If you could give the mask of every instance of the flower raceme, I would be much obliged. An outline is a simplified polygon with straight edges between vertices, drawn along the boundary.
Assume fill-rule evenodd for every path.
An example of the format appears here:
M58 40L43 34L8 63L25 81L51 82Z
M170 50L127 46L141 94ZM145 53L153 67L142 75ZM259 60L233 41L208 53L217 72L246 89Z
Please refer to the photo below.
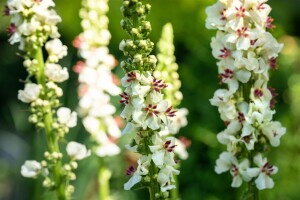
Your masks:
M272 24L273 20L269 15L271 8L267 3L266 5L267 0L221 0L206 9L207 18L205 26L209 29L217 29L217 35L211 39L212 55L218 60L217 64L219 73L220 83L228 85L226 89L218 89L210 101L212 105L217 106L222 120L225 122L226 129L220 132L217 136L219 142L227 146L227 151L222 153L216 163L215 170L218 174L229 170L233 177L232 187L240 187L243 181L247 182L255 180L256 187L260 190L273 187L274 183L270 176L277 172L277 168L271 165L267 162L266 158L262 158L269 146L277 147L280 143L281 136L285 134L286 130L278 121L271 121L275 112L274 107L276 94L273 88L268 87L269 75L269 69L276 70L276 59L283 46L276 41L276 40L267 30L276 27Z
M78 62L74 69L79 75L78 79L80 84L78 89L79 103L78 109L79 115L82 118L83 124L87 132L91 134L91 137L95 144L92 151L99 157L113 156L120 153L120 149L115 142L121 136L121 132L113 115L117 110L111 102L111 96L115 96L120 94L121 90L118 86L117 81L118 83L117 77L111 72L117 63L116 59L109 52L108 46L111 36L111 35L108 29L108 18L106 15L109 9L108 4L108 0L101 0L97 1L93 0L84 0L79 13L82 20L81 24L83 31L76 38L73 43L76 48L78 48L78 53L82 60Z
M122 117L130 122L126 126L141 127L144 131L148 128L155 130L163 130L166 128L172 133L172 119L175 115L175 111L170 107L168 102L163 99L163 95L157 89L155 85L156 79L152 76L150 72L140 73L138 70L127 73L121 80L122 84L126 88L123 94L121 94L122 100L119 102L125 104L125 108L121 114L121 118ZM125 128L123 132L125 135L127 129Z
M154 75L158 73L156 66L157 60L155 55L150 55L155 44L148 38L151 30L151 23L145 19L151 8L151 5L142 3L142 0L124 0L121 9L123 16L121 23L122 28L129 34L130 38L121 41L119 48L127 58L120 63L125 72L125 76L120 80L125 89L121 96L120 103L124 105L124 109L120 115L127 123L122 134L133 137L130 144L126 145L128 149L141 154L137 162L137 167L130 166L126 174L132 177L124 185L124 190L129 190L138 183L142 186L148 187L151 199L165 199L169 197L169 191L175 188L175 180L173 176L179 174L179 171L175 169L176 165L174 150L178 147L174 137L165 137L166 134L175 133L175 128L179 126L178 124L174 126L174 119L177 113L171 104L164 95L164 90L168 87L168 83Z
M60 151L60 147L59 143L63 140L65 135L69 132L69 128L75 127L77 123L77 113L72 111L68 108L62 107L59 98L63 95L63 91L57 84L65 81L70 77L66 68L56 63L67 54L67 48L59 39L60 35L56 26L61 20L60 16L55 12L53 0L43 0L39 1L25 0L8 0L6 5L4 14L11 17L11 23L7 30L10 36L9 41L12 44L19 43L19 50L21 50L24 60L23 64L28 73L24 89L18 91L18 97L22 102L30 104L30 109L31 114L28 120L39 128L44 129L47 142L47 150L44 154L45 160L39 162L32 160L25 162L21 169L21 174L25 177L34 178L41 174L44 176L43 186L51 190L56 190L58 199L70 199L75 188L68 182L77 178L73 172L77 167L76 160L80 160L89 155L85 150L85 146L71 141L67 146L67 153L71 158L69 164L63 164L63 155ZM47 52L47 57L43 54Z

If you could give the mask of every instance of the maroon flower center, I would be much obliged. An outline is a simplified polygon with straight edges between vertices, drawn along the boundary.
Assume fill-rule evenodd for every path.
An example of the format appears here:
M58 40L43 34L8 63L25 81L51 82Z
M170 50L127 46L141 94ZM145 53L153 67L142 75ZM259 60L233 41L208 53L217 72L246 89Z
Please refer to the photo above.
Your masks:
M257 97L262 97L263 95L263 91L260 89L258 88L254 90L254 96Z
M245 117L243 113L239 112L238 115L238 121L241 123L245 121Z
M226 9L224 9L220 12L221 18L219 19L223 20L226 20L226 14L225 16Z
M178 111L174 111L172 106L170 106L165 112L166 115L170 117L172 117L177 116L174 114Z
M132 81L136 80L137 76L136 78L136 73L134 72L129 72L127 75L128 77L126 81L128 82L132 82Z
M123 104L127 105L128 104L130 100L130 96L125 92L124 91L121 95L120 93L121 98L120 103Z
M268 17L266 23L266 28L271 29L271 30L275 28L276 26L272 24L274 20L272 17Z
M13 23L12 23L7 27L7 31L10 35L16 32L17 30L17 28L15 24Z
M243 17L241 18L245 17L245 7L244 9L241 5L238 9L238 7L235 7L235 8L237 12L235 15L237 17Z
M160 112L155 109L157 109L157 105L155 105L149 104L145 109L146 113L147 111L148 116L151 116L156 115L157 116Z
M277 69L277 62L276 58L272 57L273 58L270 58L269 62L270 68L274 70Z
M246 32L248 28L246 27L242 27L241 29L237 29L237 33L238 37L247 37L250 35L247 33Z
M264 5L266 4L262 3L261 4L257 6L257 10L261 10L260 11L265 9Z
M171 145L171 140L168 140L168 142L167 140L163 146L164 149L166 149L166 151L171 152L173 152L175 147L177 146L175 145Z
M228 57L229 55L230 57L230 52L231 54L230 50L224 47L224 48L220 50L222 54L220 55L219 56L219 57L224 59Z
M158 80L154 78L153 82L152 83L152 88L157 92L161 92L161 90L167 87L167 85L164 81L160 80Z
M270 176L274 170L274 166L269 164L267 161L263 166L261 170L261 172L266 173L266 175Z
M234 176L238 176L239 175L239 171L237 166L233 164L232 163L232 167L231 171L233 175Z
M233 78L233 72L234 74L233 70L226 68L223 73L220 74L219 77L221 79L221 83L223 83L227 80L225 79L229 79Z
M126 174L127 176L131 176L134 172L135 170L133 166L131 166L127 169L126 170Z

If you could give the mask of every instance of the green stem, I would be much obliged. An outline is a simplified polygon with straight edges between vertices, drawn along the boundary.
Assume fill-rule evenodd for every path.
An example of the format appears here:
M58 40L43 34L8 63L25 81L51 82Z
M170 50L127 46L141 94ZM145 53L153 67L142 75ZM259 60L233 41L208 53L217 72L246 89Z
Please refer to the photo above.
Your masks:
M259 200L259 192L257 188L256 187L254 180L251 180L248 184L248 196L247 200Z
M160 194L160 190L159 185L155 177L157 173L156 167L153 161L152 160L149 167L149 171L150 183L149 188L148 186L150 196L150 200L155 200L156 198L155 194ZM147 155L151 154L151 152L149 148L149 145L151 145L148 140L150 137L146 137L145 139L144 137L144 145L145 151L147 154Z
M180 200L179 194L179 190L178 177L177 175L172 176L174 177L174 182L175 180L174 185L177 187L171 190L170 191L171 195L171 199L174 200ZM178 165L177 163L176 169L179 169L180 167L179 163Z
M51 106L45 106L43 109L43 113L45 113L44 117L45 133L47 141L48 148L50 152L51 153L56 152L60 152L59 146L58 143L58 138L53 132L52 126L53 122L53 119L52 110ZM53 171L54 180L56 185L56 192L58 200L66 200L68 199L66 193L66 187L67 183L65 181L64 183L62 172L61 170L62 166L61 159L58 159L55 164ZM35 58L38 63L38 67L39 67L36 75L37 83L40 84L45 90L46 78L44 72L45 64L44 62L42 48L40 48L36 51ZM42 98L46 100L47 98L46 93Z
M98 174L98 178L99 194L99 200L107 200L111 199L109 197L110 192L109 181L111 177L111 173L106 166L103 158L99 158L100 162L100 166Z

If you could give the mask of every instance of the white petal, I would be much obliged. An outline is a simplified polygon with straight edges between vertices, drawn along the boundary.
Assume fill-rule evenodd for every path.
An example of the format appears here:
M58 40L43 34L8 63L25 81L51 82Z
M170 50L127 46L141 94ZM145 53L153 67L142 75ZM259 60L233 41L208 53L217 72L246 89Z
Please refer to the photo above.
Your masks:
M260 174L260 168L249 168L247 169L247 173L250 177L254 177L258 176L259 172Z
M233 179L231 186L236 188L241 186L242 182L242 180L241 176L237 175L238 176L234 176Z
M266 188L270 189L274 187L274 183L273 179L268 176L264 173L260 173L260 174L256 180L255 181L256 185L259 190L268 189Z
M22 177L23 176L29 178L35 178L41 171L42 167L40 163L34 160L28 160L22 165L21 170Z
M165 154L164 150L160 150L162 151L158 151L152 154L152 159L156 166L160 167L162 166L164 162L164 158Z
M142 180L142 176L134 174L124 185L124 190L130 190L134 185L138 183Z
M240 70L236 72L236 77L239 81L243 83L247 83L249 80L251 76L251 72L250 72L246 70Z
M88 151L86 147L84 147L86 146L79 143L72 141L68 143L66 149L67 152L70 157L76 160L81 160L89 156L90 155L90 151Z

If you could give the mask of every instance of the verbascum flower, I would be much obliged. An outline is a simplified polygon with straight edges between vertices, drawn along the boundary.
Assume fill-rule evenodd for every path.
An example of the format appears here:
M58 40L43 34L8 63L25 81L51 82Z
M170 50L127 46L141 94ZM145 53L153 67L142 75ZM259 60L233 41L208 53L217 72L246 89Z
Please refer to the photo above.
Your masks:
M279 121L271 121L275 113L274 106L274 89L268 86L269 76L269 69L276 70L276 59L283 46L276 41L276 40L267 30L276 27L272 24L273 20L269 15L271 9L266 0L262 1L242 0L221 0L206 9L207 16L206 25L207 29L217 29L217 36L212 38L211 45L213 56L218 60L217 64L219 73L220 83L228 85L226 89L218 89L210 101L212 105L217 106L221 117L227 127L224 131L220 132L217 136L219 142L227 146L227 152L222 153L216 163L215 172L222 173L229 170L233 177L232 187L240 187L243 181L247 182L251 181L250 186L255 185L260 190L274 187L274 182L270 176L278 172L277 167L269 164L266 158L261 157L272 147L278 147L280 143L280 138L285 134L286 130ZM249 188L249 192L254 191Z
M25 161L25 163L21 168L21 174L26 177L34 178L41 174L44 176L43 186L56 191L58 199L70 199L74 188L69 182L76 178L74 171L76 167L65 169L62 162L63 155L60 151L59 144L64 138L65 134L69 133L69 128L75 127L77 123L77 112L72 112L69 108L61 107L59 99L63 94L63 90L55 83L60 83L66 81L69 77L67 68L63 67L57 63L60 59L67 55L67 48L59 39L60 35L56 26L61 20L60 16L55 12L54 8L55 4L52 0L34 1L28 0L8 0L5 9L5 15L11 16L11 23L7 29L10 35L9 42L12 44L18 43L24 59L23 64L28 73L24 90L19 90L18 97L23 103L30 103L30 109L31 114L28 120L38 128L44 130L48 146L47 150L44 154L45 160L40 162L36 161ZM71 158L69 163L64 165L78 166L76 160L80 160L87 156L70 154L71 149L75 149L70 147L67 150ZM43 48L47 54L47 58L43 52Z
M164 138L160 132L174 133L172 127L174 123L173 119L177 114L170 103L164 99L163 92L167 86L166 82L154 76L156 67L157 60L154 55L150 55L154 45L149 38L149 34L151 30L151 23L145 19L151 8L150 4L143 4L141 0L124 0L121 9L123 16L121 23L122 28L129 34L130 38L122 40L119 47L127 58L120 63L126 74L120 81L125 89L121 96L120 103L124 105L124 109L121 116L127 123L122 133L128 137L133 137L131 143L125 146L130 150L133 150L141 155L137 162L137 168L130 166L125 174L131 177L128 182L124 184L124 189L129 190L137 184L148 187L152 197L158 198L166 198L170 195L168 191L175 188L173 176L179 174L179 171L174 168L176 164L174 151L177 145L174 137L170 137ZM131 22L136 20L137 24Z
M80 99L78 109L79 114L83 121L83 124L87 132L91 134L92 140L96 143L93 147L93 152L100 157L113 156L119 154L120 150L116 143L121 134L117 121L113 116L116 111L116 109L111 102L111 96L119 95L121 91L117 84L118 82L117 77L113 74L112 69L116 66L117 62L113 56L109 52L108 46L111 36L107 26L109 21L106 15L109 9L108 4L108 0L84 0L82 3L82 8L80 9L81 25L83 29L83 32L77 36L73 43L78 49L78 54L83 60L78 63L74 68L79 74L79 84L78 94ZM78 64L80 64L80 69L78 69Z

